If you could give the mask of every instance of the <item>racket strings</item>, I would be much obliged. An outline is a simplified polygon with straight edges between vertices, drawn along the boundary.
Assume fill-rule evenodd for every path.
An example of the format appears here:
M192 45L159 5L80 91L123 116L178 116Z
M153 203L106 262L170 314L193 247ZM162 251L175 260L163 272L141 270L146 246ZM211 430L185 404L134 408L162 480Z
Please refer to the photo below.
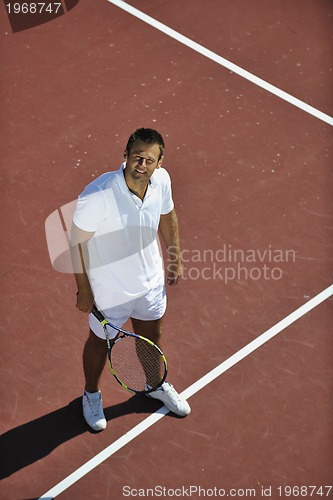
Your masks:
M165 367L162 354L156 347L143 339L131 337L124 337L116 341L111 351L111 361L112 371L119 381L128 388L139 392L145 390L146 383L153 388L159 385L165 373Z
M158 385L162 379L163 373L163 366L161 355L159 351L153 346L147 342L140 339L136 339L136 352L141 364L145 374L146 383L152 388Z

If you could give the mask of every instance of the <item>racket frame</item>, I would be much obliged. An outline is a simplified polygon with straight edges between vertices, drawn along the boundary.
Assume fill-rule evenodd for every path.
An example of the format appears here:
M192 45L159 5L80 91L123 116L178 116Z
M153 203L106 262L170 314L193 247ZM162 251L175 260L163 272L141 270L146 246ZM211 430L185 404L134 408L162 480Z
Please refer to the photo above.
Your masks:
M105 335L107 347L107 354L110 371L119 384L128 391L137 394L148 394L158 389L163 384L166 379L168 371L168 365L165 356L160 348L151 340L141 335L133 333L115 325L105 318L103 314L97 308L94 304L92 311L92 313L100 323L103 328ZM140 339L148 343L155 348L156 348L160 355L164 368L164 374L161 380L158 384L151 388L138 391L128 386L119 379L113 367L112 362L111 353L112 349L116 343L126 337L131 337L135 339ZM107 329L108 326L118 332L116 336L110 339Z

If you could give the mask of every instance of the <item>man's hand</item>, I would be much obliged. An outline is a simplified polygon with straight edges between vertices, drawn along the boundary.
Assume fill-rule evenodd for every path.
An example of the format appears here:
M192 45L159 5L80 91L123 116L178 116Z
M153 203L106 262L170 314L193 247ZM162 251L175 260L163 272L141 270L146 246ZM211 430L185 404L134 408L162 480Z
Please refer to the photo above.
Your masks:
M86 289L84 290L79 290L77 293L77 300L76 307L81 311L87 313L91 313L93 307L94 299L91 289Z
M177 285L182 275L182 268L180 263L175 263L169 262L168 265L167 280L167 284L172 286L173 285Z

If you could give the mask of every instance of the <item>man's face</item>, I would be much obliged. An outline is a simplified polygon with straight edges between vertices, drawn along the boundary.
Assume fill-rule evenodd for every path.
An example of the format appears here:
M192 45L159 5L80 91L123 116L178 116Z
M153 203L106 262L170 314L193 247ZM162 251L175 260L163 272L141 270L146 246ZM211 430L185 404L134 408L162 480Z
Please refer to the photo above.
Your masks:
M135 141L132 146L129 154L126 159L125 176L131 179L132 182L148 183L149 180L156 168L160 167L162 163L163 157L159 159L160 153L160 147L156 144L147 144L140 141Z

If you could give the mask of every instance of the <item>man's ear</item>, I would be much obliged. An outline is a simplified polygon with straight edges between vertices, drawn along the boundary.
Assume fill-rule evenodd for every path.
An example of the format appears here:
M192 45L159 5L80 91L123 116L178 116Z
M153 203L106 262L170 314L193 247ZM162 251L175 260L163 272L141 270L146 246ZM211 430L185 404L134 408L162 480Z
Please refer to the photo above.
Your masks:
M164 157L162 156L158 162L157 167L158 168L160 168L162 165Z

